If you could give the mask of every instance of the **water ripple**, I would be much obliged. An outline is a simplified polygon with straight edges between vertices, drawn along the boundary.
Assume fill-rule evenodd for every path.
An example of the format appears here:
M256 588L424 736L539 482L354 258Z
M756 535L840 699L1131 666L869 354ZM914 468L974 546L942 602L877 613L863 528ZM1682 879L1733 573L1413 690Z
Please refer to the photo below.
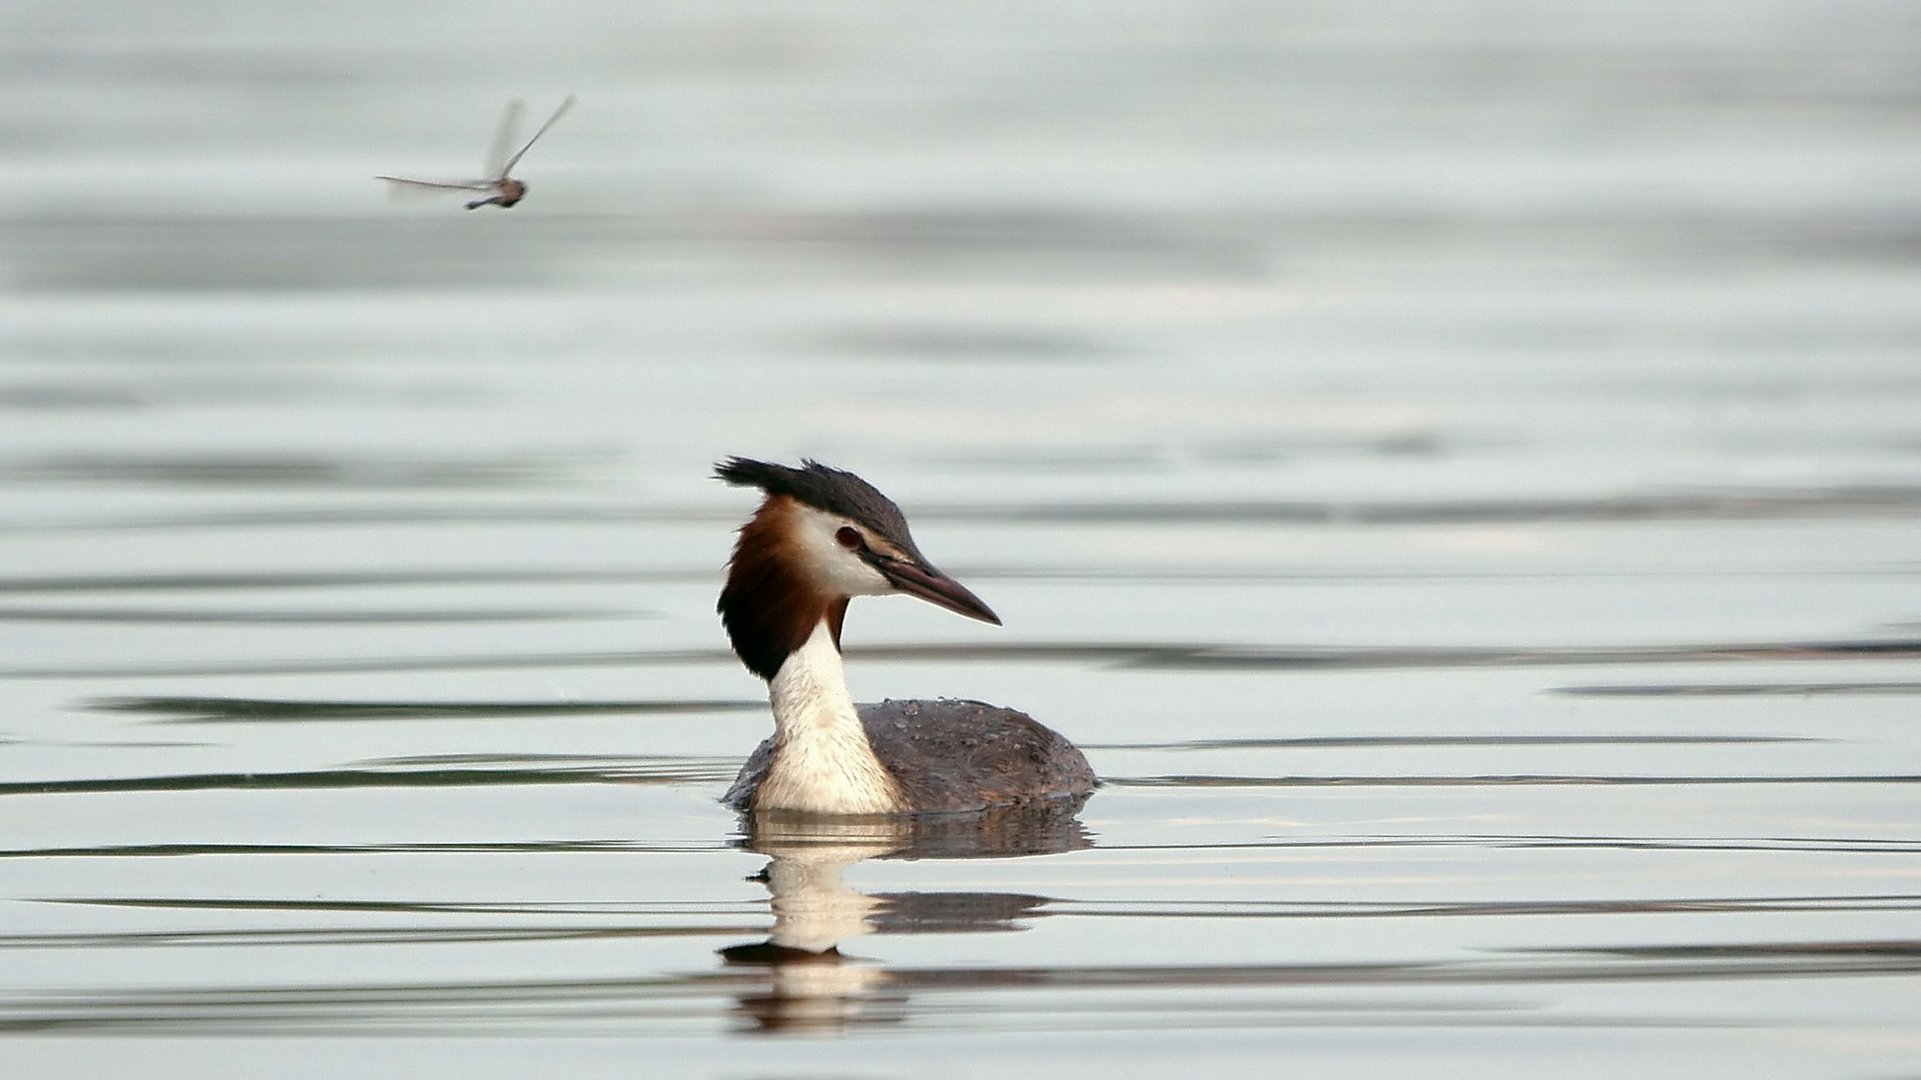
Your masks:
M189 593L240 590L363 588L373 586L508 585L537 584L683 582L716 580L717 574L713 569L681 570L631 568L575 569L514 568L490 569L455 569L423 567L399 570L323 570L141 574L44 575L0 577L0 594L175 591Z
M1165 642L1071 642L953 643L849 647L849 658L877 661L1012 663L1094 662L1135 669L1208 671L1426 669L1469 667L1535 667L1688 663L1921 659L1921 639L1893 639L1724 642L1652 645L1540 646L1271 646ZM35 666L0 669L0 678L43 679L146 678L242 675L628 666L650 664L736 663L734 655L725 648L703 648L538 654L522 653L457 656L398 656L124 665Z
M668 714L757 711L766 709L765 701L745 699L699 699L504 701L353 701L240 698L196 696L102 697L84 703L94 711L160 715L163 723L213 723L271 721L328 721L410 719L474 719L556 715Z
M0 782L0 795L112 794L220 790L282 790L610 784L717 784L731 779L739 769L739 759L631 759L628 765L531 768L355 768L276 772L182 774L129 777Z
M1205 501L1060 502L1028 504L923 504L915 506L916 521L999 522L1024 525L1239 526L1520 524L1546 522L1746 521L1788 519L1908 518L1921 512L1921 486L1891 484L1782 489L1736 488L1591 497L1439 500L1355 499L1305 500L1257 498ZM537 503L412 506L375 505L221 511L92 518L15 520L10 528L61 531L194 529L441 524L463 526L490 522L591 523L733 522L735 511L706 506L640 507L617 504L548 501ZM514 472L521 464L500 465L503 476L490 479L484 466L457 463L419 466L419 476L397 466L390 478L379 472L353 482L318 468L310 482L335 486L456 487L482 483L519 486L529 482Z
M1904 695L1921 693L1921 681L1847 681L1819 682L1799 681L1779 683L1724 683L1616 684L1558 687L1551 692L1576 696L1627 697L1767 697L1780 696L1795 697L1841 695Z
M1173 751L1209 751L1224 750L1440 747L1572 746L1581 745L1732 745L1827 741L1817 736L1692 735L1633 734L1629 735L1553 735L1328 736L1320 737L1206 739L1174 742L1079 743L1085 749Z
M19 482L103 482L202 487L262 487L276 489L380 489L511 488L552 485L582 460L583 454L505 454L436 459L400 456L280 455L251 451L236 455L151 453L136 455L76 454L0 463L0 480Z
M1512 991L1560 983L1662 983L1851 976L1912 976L1921 972L1921 942L1865 938L1798 944L1762 943L1699 947L1630 945L1574 949L1512 949L1485 958L1334 963L1065 965L870 966L833 954L809 954L796 972L797 950L763 950L757 961L727 963L718 970L643 977L442 981L401 980L317 986L241 984L144 990L79 988L0 997L0 1030L12 1033L113 1032L244 1034L351 1032L361 1037L402 1035L667 1031L710 1015L715 998L735 1000L743 1020L762 1030L824 1030L900 1023L910 1015L919 1027L1079 1028L1361 1024L1382 1029L1492 1023L1489 1014L1507 1014L1505 1024L1542 1027L1635 1026L1636 1018L1612 1013L1601 1019L1526 1010L1521 998L1497 1002L1458 996L1329 999L1330 988L1435 992L1461 987L1500 987ZM1318 996L1310 1008L1295 994L1304 989ZM1674 1025L1650 1016L1639 1023Z
M1343 787L1468 787L1493 786L1586 785L1635 786L1682 785L1716 786L1735 785L1921 784L1921 774L1839 774L1735 775L1727 776L1701 775L1502 774L1474 775L1284 776L1169 774L1154 776L1124 777L1102 776L1102 784L1119 787L1274 788Z
M607 618L639 618L648 613L611 609L561 608L469 609L253 610L54 607L0 607L0 622L46 622L124 624L232 624L275 625L385 624L392 625L564 621Z

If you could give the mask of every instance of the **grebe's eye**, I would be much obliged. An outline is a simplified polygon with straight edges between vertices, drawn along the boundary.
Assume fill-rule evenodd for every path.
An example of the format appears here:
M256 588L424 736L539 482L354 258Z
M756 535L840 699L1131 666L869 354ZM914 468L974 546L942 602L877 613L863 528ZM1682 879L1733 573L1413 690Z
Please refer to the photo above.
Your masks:
M849 550L859 550L863 545L863 540L859 531L850 526L842 526L836 531L835 538L840 545Z

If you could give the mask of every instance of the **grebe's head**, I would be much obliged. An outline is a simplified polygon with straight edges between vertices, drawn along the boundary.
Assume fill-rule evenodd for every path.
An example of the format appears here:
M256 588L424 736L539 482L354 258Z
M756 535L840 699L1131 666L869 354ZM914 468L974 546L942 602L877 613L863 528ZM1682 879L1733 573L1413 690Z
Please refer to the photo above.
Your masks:
M891 500L856 474L805 460L799 468L736 457L717 464L715 476L732 485L759 488L766 496L754 517L741 528L719 607L737 652L750 667L768 679L824 618L837 639L847 600L854 596L899 593L915 596L962 615L999 625L1000 619L974 594L927 561L915 545L903 514Z

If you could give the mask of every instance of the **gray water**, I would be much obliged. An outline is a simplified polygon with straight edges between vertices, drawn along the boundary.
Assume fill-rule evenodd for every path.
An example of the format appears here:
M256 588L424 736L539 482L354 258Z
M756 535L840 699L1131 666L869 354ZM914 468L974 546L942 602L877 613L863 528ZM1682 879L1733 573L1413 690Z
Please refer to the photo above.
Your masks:
M973 5L80 5L29 1L5 12L0 224L0 1055L6 1076L141 1075L1210 1076L1916 1076L1921 1060L1921 543L1921 8L1899 2ZM706 477L732 453L854 468L902 503L926 552L1001 612L999 629L895 597L856 603L845 636L857 696L969 696L1022 707L1080 743L1107 783L1075 818L744 831L715 798L769 726L761 688L728 654L711 607L732 532L754 500ZM532 194L512 211L388 200L371 175L471 173L509 94L540 115L570 91L581 103L521 164Z

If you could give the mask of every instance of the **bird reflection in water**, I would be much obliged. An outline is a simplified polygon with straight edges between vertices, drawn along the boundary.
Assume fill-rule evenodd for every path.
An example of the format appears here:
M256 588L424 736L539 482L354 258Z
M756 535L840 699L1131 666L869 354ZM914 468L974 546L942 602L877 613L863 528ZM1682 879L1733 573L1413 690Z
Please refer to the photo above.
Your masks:
M751 814L741 846L771 859L755 879L767 886L774 923L766 939L718 950L727 968L764 969L768 978L738 997L736 1010L749 1030L767 1033L831 1033L853 1026L900 1022L911 987L876 960L843 953L843 943L865 935L1019 931L1024 920L1046 915L1047 896L986 892L863 893L843 881L845 869L867 859L982 858L1051 854L1091 847L1093 843L1075 815L1077 805L1025 806L980 814L900 818L834 819Z

